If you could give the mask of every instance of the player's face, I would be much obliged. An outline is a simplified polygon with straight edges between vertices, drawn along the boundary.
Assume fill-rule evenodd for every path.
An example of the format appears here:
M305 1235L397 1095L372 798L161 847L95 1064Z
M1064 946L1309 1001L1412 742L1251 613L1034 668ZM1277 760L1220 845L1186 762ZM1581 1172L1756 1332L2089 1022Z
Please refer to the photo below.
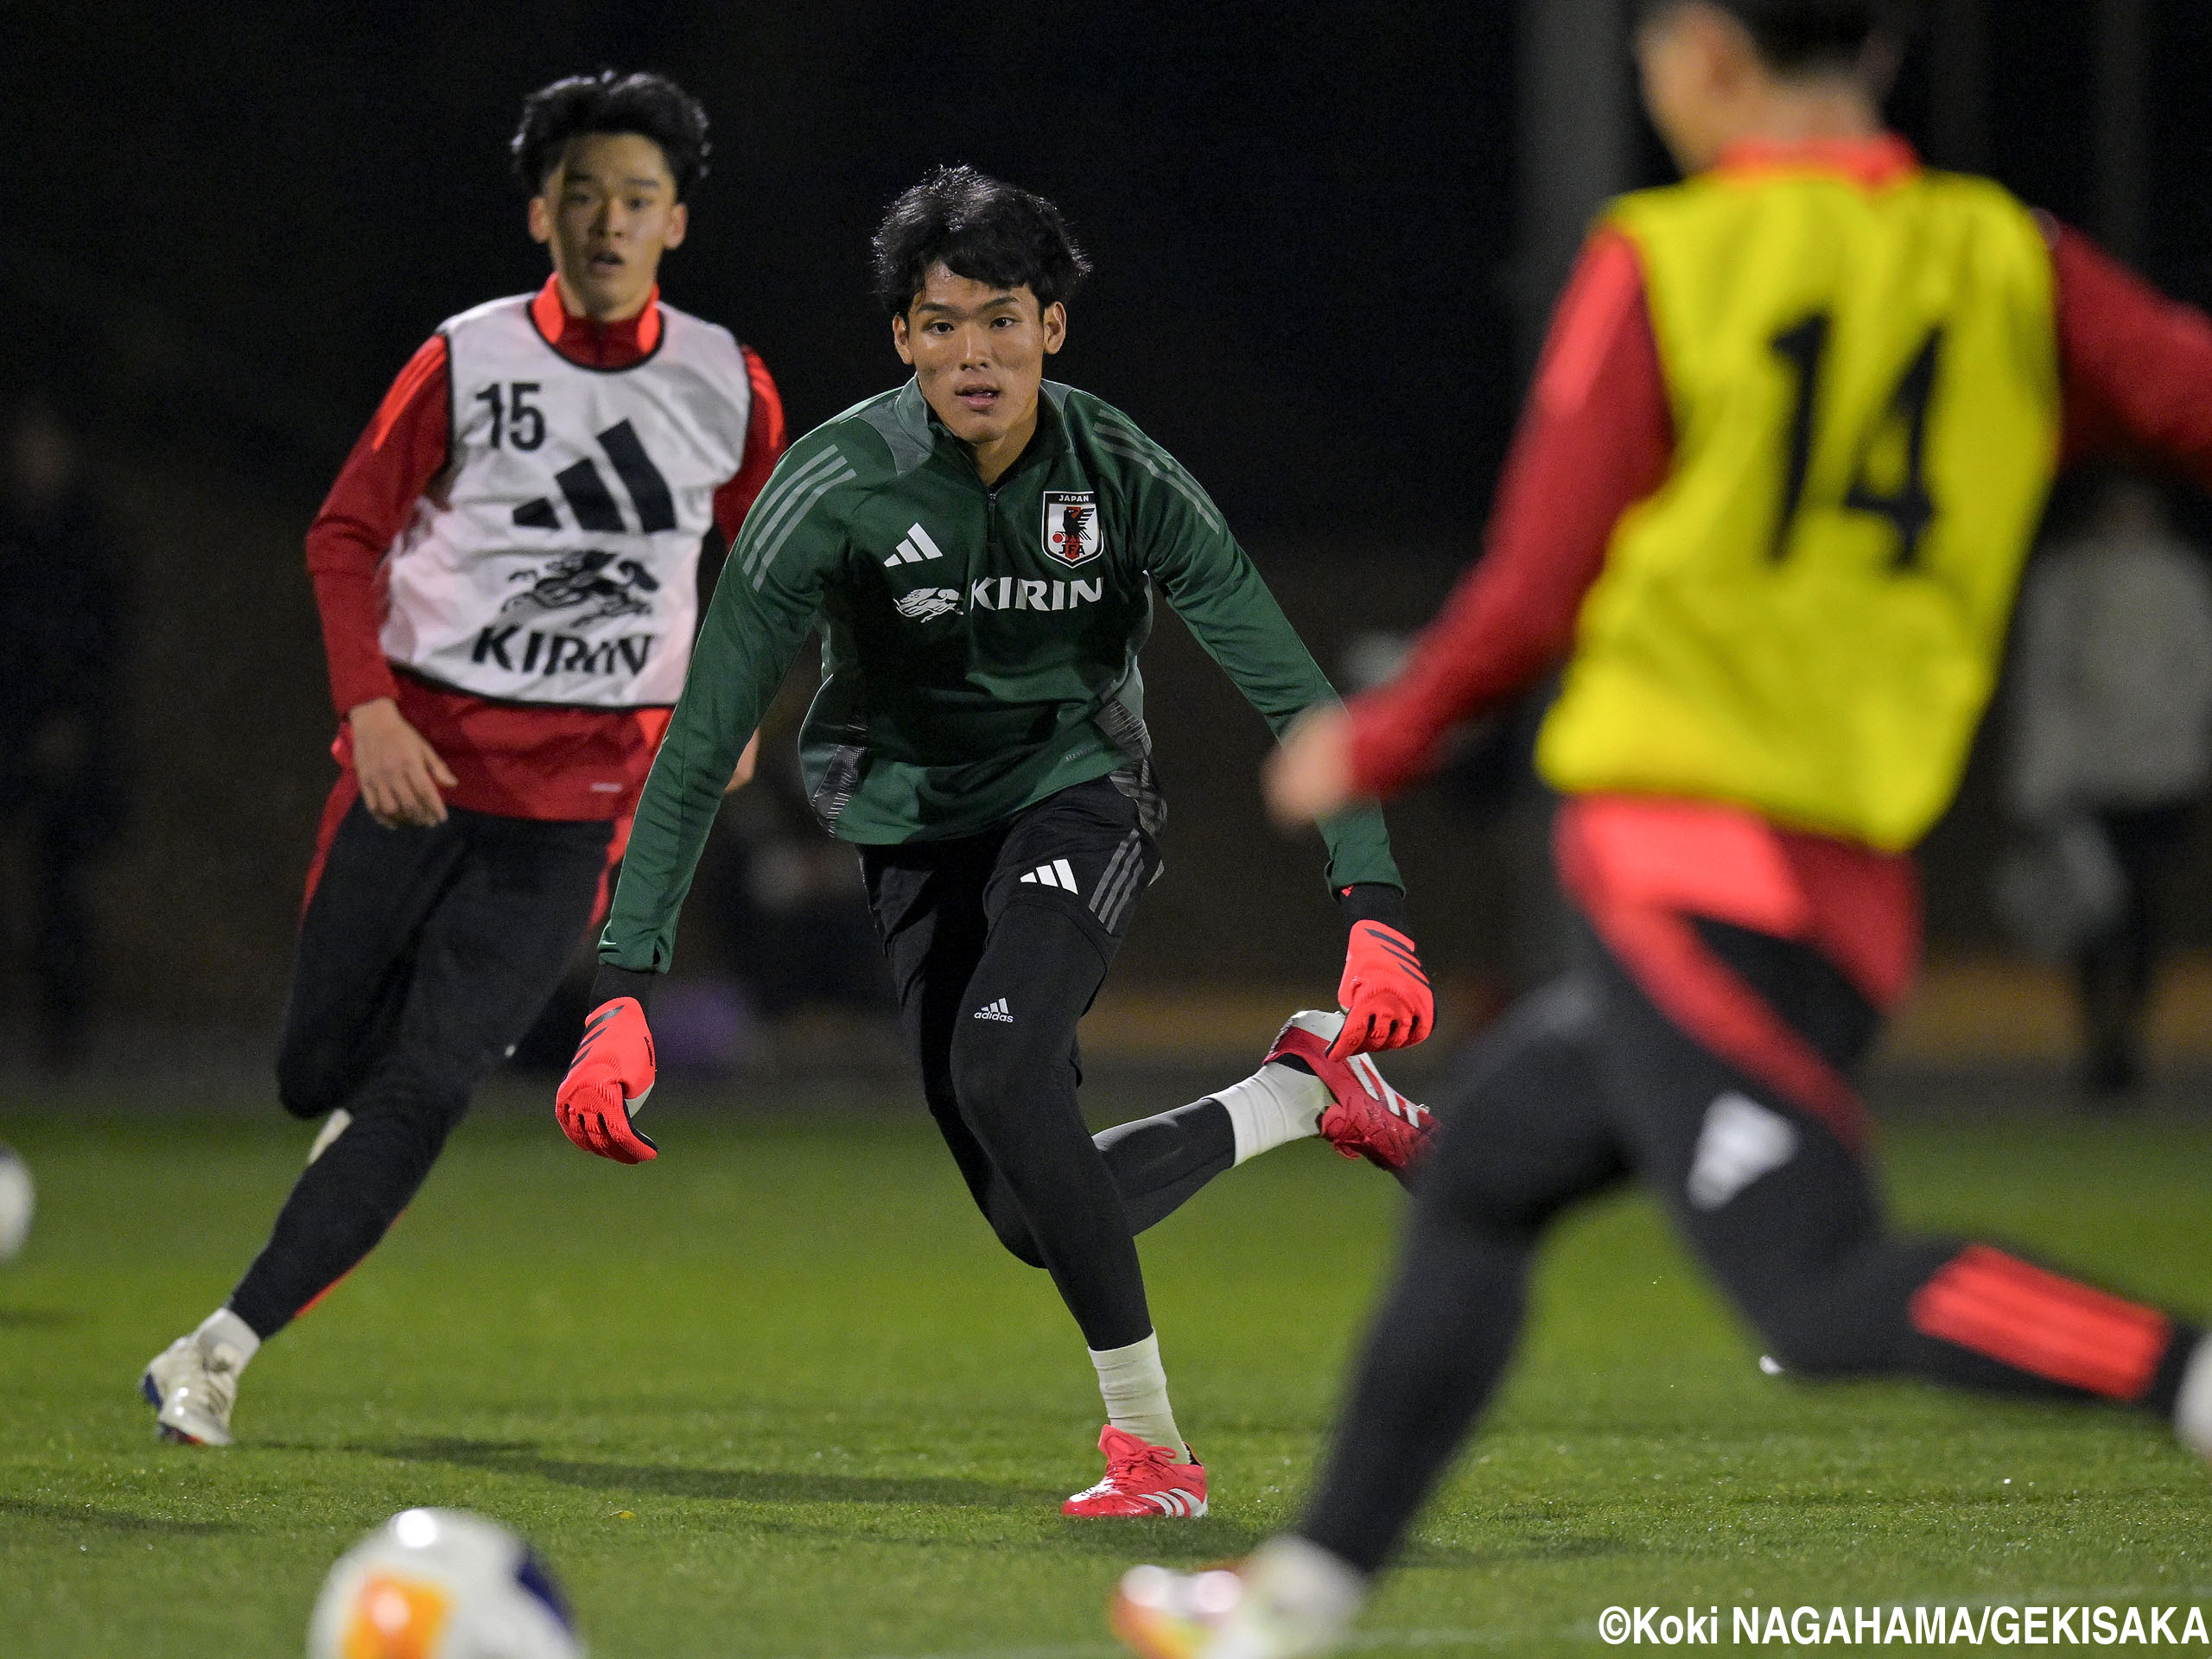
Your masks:
M529 208L532 238L548 245L570 308L601 322L626 319L641 312L653 286L663 252L682 244L687 227L687 209L677 198L676 182L658 145L639 134L584 134L573 140Z
M1027 438L1033 430L1045 359L1060 349L1067 333L1065 308L1058 303L1042 308L1027 285L1008 290L957 275L941 264L931 267L906 315L893 319L894 344L902 359L915 369L921 392L938 417L957 437L982 452Z

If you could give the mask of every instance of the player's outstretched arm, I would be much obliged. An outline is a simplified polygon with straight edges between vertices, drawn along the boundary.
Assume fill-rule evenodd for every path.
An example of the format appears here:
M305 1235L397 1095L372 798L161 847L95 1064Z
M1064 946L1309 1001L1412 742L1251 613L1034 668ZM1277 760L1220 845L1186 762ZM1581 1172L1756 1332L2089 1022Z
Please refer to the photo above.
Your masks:
M1346 963L1338 997L1347 1015L1344 1028L1330 1048L1332 1056L1409 1046L1424 1040L1433 1025L1433 991L1405 924L1403 895L1385 887L1353 887L1339 893L1351 921ZM1272 817L1287 830L1325 821L1353 806L1359 798L1351 779L1350 724L1344 709L1332 705L1313 710L1295 723L1264 767L1263 785Z
M2044 227L2051 249L2064 406L2064 460L2069 465L2103 458L2149 459L2173 468L2203 489L2212 490L2212 406L2203 390L2212 372L2212 318L2193 307L2172 301L2077 231L2046 217Z
M1338 709L1336 694L1211 501L1172 459L1139 436L1114 435L1123 456L1138 457L1150 486L1139 490L1135 521L1147 540L1148 564L1177 613L1280 738L1303 717ZM1425 1039L1433 1024L1433 994L1406 922L1403 887L1379 809L1371 803L1351 802L1320 822L1330 855L1329 879L1349 922L1347 956L1338 991L1346 1022L1329 1051L1335 1058L1411 1046Z
M647 1009L651 983L670 966L677 918L724 794L740 783L760 721L819 608L823 575L844 553L843 532L835 512L823 504L824 479L839 476L830 444L801 442L778 467L731 552L701 628L684 687L640 798L600 952L601 969L583 1040L556 1096L556 1120L582 1148L627 1163L648 1160L655 1150L628 1121L653 1084L653 1058Z
M1343 708L1332 706L1313 709L1294 724L1263 765L1262 785L1271 817L1284 830L1301 829L1344 810L1358 798L1352 767L1352 738L1349 715Z

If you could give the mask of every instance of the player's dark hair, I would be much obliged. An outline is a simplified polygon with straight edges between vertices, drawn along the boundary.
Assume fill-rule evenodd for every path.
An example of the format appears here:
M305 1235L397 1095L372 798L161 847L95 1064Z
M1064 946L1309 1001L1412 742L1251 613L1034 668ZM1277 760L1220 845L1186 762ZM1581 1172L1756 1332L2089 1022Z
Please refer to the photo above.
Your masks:
M537 194L573 138L584 134L634 134L650 139L660 149L675 181L679 200L706 175L709 148L706 112L700 103L669 78L647 72L624 75L605 69L597 74L565 77L532 92L524 99L522 119L510 145L515 175L528 192Z
M1913 22L1910 0L1702 0L1733 16L1750 34L1764 63L1781 74L1797 74L1851 69L1868 63L1871 53L1885 41L1894 49L1903 45ZM1672 10L1687 0L1642 0L1638 15L1649 18Z
M942 263L955 274L1005 290L1027 285L1041 308L1068 299L1090 270L1090 262L1071 238L1059 211L1051 201L964 166L939 167L892 202L872 241L874 295L893 316L906 315L931 266Z

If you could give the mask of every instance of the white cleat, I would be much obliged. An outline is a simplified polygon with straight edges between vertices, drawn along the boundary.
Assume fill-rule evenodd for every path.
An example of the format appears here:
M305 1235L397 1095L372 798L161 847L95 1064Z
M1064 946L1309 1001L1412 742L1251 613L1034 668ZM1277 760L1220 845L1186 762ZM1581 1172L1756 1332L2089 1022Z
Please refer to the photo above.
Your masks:
M233 1443L229 1424L245 1357L227 1344L205 1344L196 1333L176 1340L149 1363L140 1382L141 1394L156 1410L158 1432L163 1439L184 1444L225 1446Z
M1109 1627L1141 1659L1314 1659L1339 1651L1367 1591L1362 1577L1335 1557L1300 1538L1271 1539L1245 1561L1188 1574L1148 1565L1126 1573L1109 1608Z

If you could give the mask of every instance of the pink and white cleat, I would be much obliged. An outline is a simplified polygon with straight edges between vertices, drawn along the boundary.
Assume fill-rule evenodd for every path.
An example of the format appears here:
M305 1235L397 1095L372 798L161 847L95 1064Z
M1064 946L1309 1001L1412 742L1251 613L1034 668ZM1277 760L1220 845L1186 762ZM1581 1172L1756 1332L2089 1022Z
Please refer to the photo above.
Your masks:
M1109 1425L1103 1430L1098 1446L1107 1458L1106 1477L1099 1484L1065 1500L1063 1514L1086 1516L1198 1518L1207 1514L1206 1471L1185 1446L1185 1461L1177 1462L1170 1451Z
M1319 1133L1346 1159L1363 1158L1406 1181L1409 1169L1425 1152L1434 1130L1433 1115L1388 1084L1370 1055L1361 1054L1331 1059L1327 1050L1343 1027L1344 1015L1338 1012L1303 1011L1290 1017L1262 1064L1293 1058L1303 1064L1329 1090L1333 1103L1319 1118Z

